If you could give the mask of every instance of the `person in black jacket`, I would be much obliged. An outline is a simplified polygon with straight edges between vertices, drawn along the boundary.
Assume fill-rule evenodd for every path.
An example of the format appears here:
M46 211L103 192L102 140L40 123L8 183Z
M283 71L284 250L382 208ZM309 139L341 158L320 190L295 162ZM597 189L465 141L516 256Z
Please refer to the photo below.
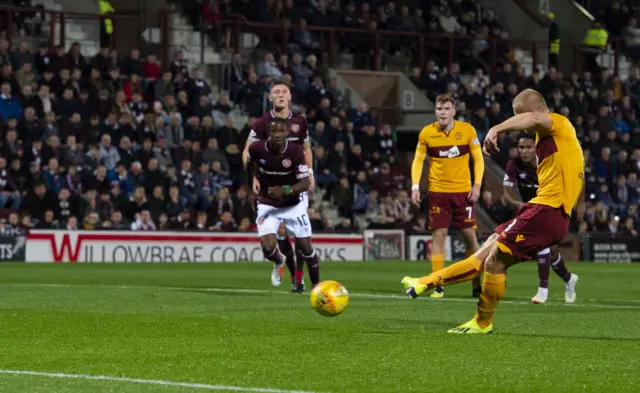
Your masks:
M46 189L44 183L37 183L24 199L22 206L24 210L29 212L32 217L40 220L44 219L45 211L50 210L53 212L56 207L56 196Z

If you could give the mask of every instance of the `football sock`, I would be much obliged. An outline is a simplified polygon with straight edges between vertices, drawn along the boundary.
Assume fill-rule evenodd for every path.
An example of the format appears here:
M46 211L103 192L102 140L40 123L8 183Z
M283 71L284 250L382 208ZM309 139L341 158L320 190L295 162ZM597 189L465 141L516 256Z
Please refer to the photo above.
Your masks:
M432 254L431 257L432 273L443 269L445 264L445 255L441 253L437 254Z
M275 263L276 264L280 264L282 261L283 254L281 254L281 253L277 247L272 251L270 252L266 252L263 248L263 253L266 259Z
M320 274L319 263L319 259L317 254L315 250L313 250L312 254L308 256L303 256L306 263L312 285L315 286L319 281Z
M428 289L431 289L437 286L442 286L449 285L470 280L476 277L482 269L482 263L474 254L468 258L464 260L451 265L444 269L435 272L418 280L420 284L427 285Z
M548 282L550 271L550 250L547 249L537 254L538 264L539 288L548 288Z
M280 251L286 258L286 263L287 267L290 272L292 279L295 277L296 266L295 261L295 257L293 248L288 238L284 238L286 239L278 240L278 247Z
M494 274L486 272L485 271L482 290L477 307L476 321L480 327L484 328L492 324L494 314L498 303L502 297L503 297L506 285L506 274Z
M477 274L472 280L472 288L475 294L476 292L480 293L482 284L480 274ZM477 249L473 250L467 249L466 254L467 258L468 258L474 255L477 250ZM485 265L481 265L481 269L482 268L479 272L479 273L483 271L483 266Z
M305 260L302 253L298 251L297 250L295 254L296 258L296 273L295 271L296 282L298 283L302 282L304 275L304 270Z
M561 255L558 255L558 257L556 261L551 263L551 267L555 273L565 281L565 283L569 281L571 277L571 273L568 270L565 263L564 262Z

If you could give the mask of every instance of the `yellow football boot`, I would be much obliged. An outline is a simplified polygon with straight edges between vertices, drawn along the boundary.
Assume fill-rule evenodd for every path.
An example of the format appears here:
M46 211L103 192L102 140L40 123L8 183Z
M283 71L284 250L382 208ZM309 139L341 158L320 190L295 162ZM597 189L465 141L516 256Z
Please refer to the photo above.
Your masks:
M448 330L448 333L457 334L489 334L493 332L493 328L492 324L484 328L480 327L477 323L474 316L472 320L455 328Z
M427 286L419 283L418 278L414 278L406 276L400 281L403 285L406 293L413 299L417 298L419 296L427 290Z
M430 297L436 299L440 299L444 297L444 288L442 287L436 287L432 293L431 293Z

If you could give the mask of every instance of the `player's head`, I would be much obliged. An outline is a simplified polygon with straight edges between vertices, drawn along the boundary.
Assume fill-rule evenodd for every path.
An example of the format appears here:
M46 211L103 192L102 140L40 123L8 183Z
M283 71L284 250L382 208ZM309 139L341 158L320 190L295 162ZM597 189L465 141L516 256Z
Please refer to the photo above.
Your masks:
M442 94L437 97L435 103L435 113L436 119L440 128L443 129L449 127L452 123L454 117L456 113L455 106L455 101L453 97L449 94Z
M292 98L289 84L284 81L274 81L270 86L269 100L271 101L275 109L278 110L285 108L289 106Z
M271 120L268 124L269 134L269 138L271 145L277 148L281 148L285 145L287 138L288 134L288 130L287 123L284 119L276 118Z
M512 104L514 113L516 115L528 112L539 112L548 113L549 111L545 100L543 96L538 92L532 89L525 89L517 95L514 99Z
M520 159L524 162L531 162L535 157L535 134L532 134L522 131L518 138L518 155Z

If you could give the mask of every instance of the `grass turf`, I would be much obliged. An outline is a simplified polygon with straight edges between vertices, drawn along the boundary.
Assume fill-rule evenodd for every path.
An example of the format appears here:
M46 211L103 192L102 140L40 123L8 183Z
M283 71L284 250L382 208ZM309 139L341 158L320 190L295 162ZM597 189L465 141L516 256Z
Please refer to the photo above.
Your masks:
M222 393L238 387L326 392L443 392L640 391L640 298L638 294L640 264L570 264L570 269L580 275L577 305L564 305L564 284L551 273L550 302L545 306L528 304L538 285L534 263L517 266L510 272L506 295L497 312L494 336L458 336L446 334L446 330L472 318L475 308L469 283L447 288L445 300L420 299L411 301L403 296L399 282L403 275L420 275L428 270L423 262L367 262L363 263L329 263L322 265L322 279L338 279L352 294L346 314L336 318L323 318L310 309L308 296L287 293L287 284L273 292L270 283L268 264L134 264L68 265L0 264L0 392L136 392L190 392L207 390L189 386L165 386L127 381L54 378L38 375L11 375L3 369L133 378L217 385Z

